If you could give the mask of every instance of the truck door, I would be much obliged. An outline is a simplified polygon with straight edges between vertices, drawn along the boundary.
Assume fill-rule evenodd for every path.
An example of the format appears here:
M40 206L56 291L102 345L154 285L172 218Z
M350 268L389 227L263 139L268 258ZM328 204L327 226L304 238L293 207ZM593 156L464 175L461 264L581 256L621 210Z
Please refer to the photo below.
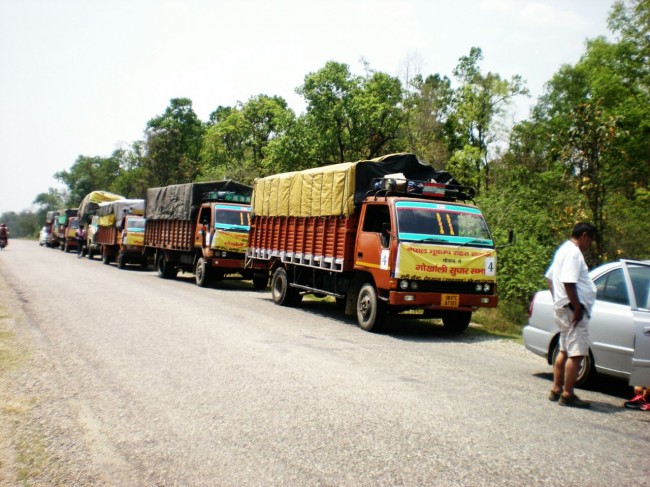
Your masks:
M650 264L636 262L632 265L624 260L623 263L632 284L634 297L631 302L635 325L635 335L634 350L632 360L632 369L630 377L630 385L635 386L650 387Z
M390 234L392 227L389 207L386 203L368 204L364 206L359 226L360 230L357 237L355 260L355 268L369 272L373 275L377 289L388 289L391 269L390 250Z
M200 211L195 231L195 246L200 247L204 249L209 248L209 242L211 226L211 210L210 206L203 206Z

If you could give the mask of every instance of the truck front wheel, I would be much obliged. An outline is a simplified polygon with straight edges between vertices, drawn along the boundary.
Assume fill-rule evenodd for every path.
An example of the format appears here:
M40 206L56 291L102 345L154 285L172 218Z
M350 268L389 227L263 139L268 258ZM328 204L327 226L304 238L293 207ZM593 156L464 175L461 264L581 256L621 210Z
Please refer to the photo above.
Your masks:
M442 316L443 326L445 330L454 333L461 333L469 326L471 319L472 312L460 311L445 311Z
M376 330L383 322L385 318L385 306L383 302L379 301L376 291L373 285L369 283L365 283L360 289L357 301L357 318L360 328L366 331Z
M209 284L210 280L210 269L206 262L203 258L199 258L196 265L195 270L195 281L197 285L201 287L205 287Z
M276 304L289 307L298 305L302 301L302 296L297 289L289 286L289 280L287 270L282 267L278 267L273 274L271 286L273 302Z

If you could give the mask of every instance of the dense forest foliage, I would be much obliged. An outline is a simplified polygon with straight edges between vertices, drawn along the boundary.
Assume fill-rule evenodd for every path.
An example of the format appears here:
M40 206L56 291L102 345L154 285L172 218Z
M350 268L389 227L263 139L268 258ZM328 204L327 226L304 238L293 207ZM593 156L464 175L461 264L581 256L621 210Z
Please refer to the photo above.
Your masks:
M366 159L394 152L412 152L436 168L449 170L462 184L477 187L476 203L483 209L498 243L505 241L508 230L514 228L518 243L499 252L499 288L502 313L520 316L533 292L544 285L543 273L557 244L566 238L575 221L592 221L600 232L588 263L592 265L620 258L650 259L650 193L647 188L650 173L650 0L616 1L608 19L613 41L602 37L588 41L581 59L574 65L562 65L549 81L527 119L512 126L508 121L514 99L528 95L524 79L518 76L507 79L481 68L482 52L478 47L461 57L451 76L416 73L402 79L365 67L364 75L354 75L347 64L329 61L317 72L307 74L297 91L304 99L306 111L296 115L282 97L259 94L230 107L218 106L204 122L196 116L189 98L173 98L163 113L148 120L143 138L107 157L80 155L70 168L54 175L68 188L63 192L51 189L35 198L40 211L1 215L15 236L37 233L47 209L77 206L85 194L101 188L133 198L143 198L148 187L229 178L250 184L258 176L348 161Z

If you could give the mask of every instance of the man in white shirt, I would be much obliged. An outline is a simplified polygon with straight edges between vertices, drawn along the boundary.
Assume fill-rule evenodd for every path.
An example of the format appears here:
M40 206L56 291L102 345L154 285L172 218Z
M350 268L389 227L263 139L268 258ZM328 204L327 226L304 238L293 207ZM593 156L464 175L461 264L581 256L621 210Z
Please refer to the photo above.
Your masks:
M596 235L595 226L582 222L574 226L570 239L558 247L552 262L545 275L554 300L554 312L556 323L560 331L559 352L554 365L554 383L549 395L550 401L556 401L563 406L586 408L590 407L590 403L580 399L573 392L582 360L589 352L588 324L596 297L596 288L589 275L583 253L589 249Z

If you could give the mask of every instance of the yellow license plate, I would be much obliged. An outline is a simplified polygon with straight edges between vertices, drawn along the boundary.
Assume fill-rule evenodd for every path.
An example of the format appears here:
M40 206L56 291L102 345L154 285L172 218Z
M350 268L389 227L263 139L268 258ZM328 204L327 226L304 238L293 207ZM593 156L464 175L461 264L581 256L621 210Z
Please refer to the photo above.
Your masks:
M458 307L459 305L459 295L457 294L442 294L441 297L441 306L452 307Z

